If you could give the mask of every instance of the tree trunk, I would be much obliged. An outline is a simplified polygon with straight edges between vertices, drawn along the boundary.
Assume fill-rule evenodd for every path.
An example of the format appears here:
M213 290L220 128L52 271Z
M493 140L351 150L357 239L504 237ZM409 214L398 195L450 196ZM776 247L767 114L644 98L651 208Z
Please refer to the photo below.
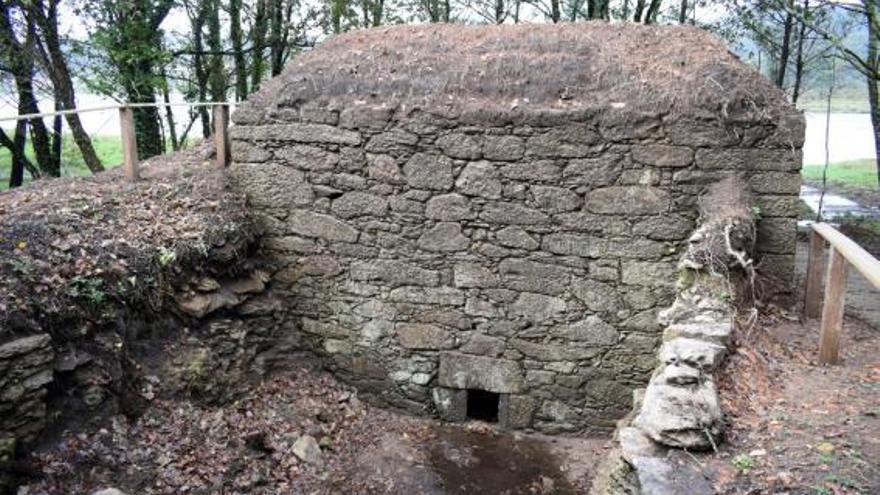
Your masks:
M234 67L236 76L235 83L235 93L236 101L243 101L248 96L247 81L248 76L245 55L243 49L243 36L241 24L241 18L242 0L230 0L230 35L232 44Z
M868 28L867 62L871 70L867 75L867 80L871 118L873 130L876 157L875 162L877 173L878 186L880 186L880 91L878 87L880 63L878 63L878 46L880 33L877 26L878 16L876 0L866 0L864 4Z
M642 16L646 5L645 2L647 0L637 0L634 10L633 21L638 23L643 21Z
M61 115L55 115L53 118L53 129L51 146L52 146L51 152L53 157L53 162L59 164L59 174L60 174L63 131L63 119ZM64 109L60 101L59 101L57 92L56 90L54 108L56 112Z
M266 4L267 0L257 0L257 7L252 30L253 45L251 75L251 87L252 91L256 91L260 86L264 73L264 60L266 25ZM332 15L334 25L333 30L338 33L339 26L338 25L339 19ZM330 9L335 11L335 4L340 2L333 2Z
M644 21L645 24L655 24L661 7L662 0L651 0Z
M497 24L501 24L504 22L505 12L505 0L495 0L494 7L494 22Z
M43 34L43 40L46 46L48 67L47 68L54 87L60 97L64 109L76 109L75 90L65 57L62 51L58 30L57 0L49 0L48 7L45 11L42 0L34 0L29 11ZM97 155L90 138L85 131L78 114L73 113L65 115L70 131L87 167L94 173L105 170Z
M796 104L799 98L801 90L805 62L804 57L804 43L806 35L806 31L807 27L805 23L800 23L797 42L795 60L795 77L792 90L792 103ZM809 0L804 0L804 16L808 15L809 11Z
M786 72L788 67L788 63L790 56L790 50L791 38L793 27L794 18L790 13L786 13L783 31L779 59L775 81L776 85L780 88L784 88Z
M681 3L679 13L679 20L678 18L680 24L684 24L687 22L688 12L688 0L681 0Z
M162 74L162 86L163 100L165 104L166 119L170 138L173 151L178 151L180 148L180 144L178 140L173 112L170 103L170 94L166 71L163 67Z
M208 84L208 72L205 67L203 40L203 28L205 23L206 11L204 3L197 5L195 12L190 14L192 30L194 53L194 57L193 62L196 81L196 86L197 100L201 102L207 100ZM207 108L203 106L198 106L197 110L202 129L202 136L207 139L210 135L210 120Z
M551 0L551 19L554 24L560 22L561 18L560 4L560 0Z
M211 52L209 64L210 68L209 86L211 101L216 102L222 102L226 100L225 95L226 83L222 51L223 50L221 34L221 28L219 16L220 4L220 0L212 0L204 2L207 6L208 36L209 49Z
M24 149L26 144L27 122L24 120L17 121L14 135L12 139L8 137L2 128L0 128L0 145L9 149L11 156L11 165L9 183L9 188L20 187L23 183L24 171L28 166L33 167L26 158Z
M283 31L283 23L284 17L283 0L271 0L270 44L270 65L271 76L274 77L280 74L283 68L283 62L284 50L286 42L282 35Z

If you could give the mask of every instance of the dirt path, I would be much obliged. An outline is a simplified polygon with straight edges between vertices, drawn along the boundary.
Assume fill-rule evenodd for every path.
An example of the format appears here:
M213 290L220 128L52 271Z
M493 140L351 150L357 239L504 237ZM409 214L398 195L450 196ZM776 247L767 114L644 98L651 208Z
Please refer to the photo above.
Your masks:
M766 332L759 336L764 353L741 350L734 359L739 370L738 387L725 386L725 396L733 425L723 452L726 472L719 484L721 493L778 493L827 495L880 493L880 396L880 332L858 320L847 319L845 336L842 341L842 363L832 367L819 366L816 362L819 335L816 322L804 324L779 318L762 322L756 332Z

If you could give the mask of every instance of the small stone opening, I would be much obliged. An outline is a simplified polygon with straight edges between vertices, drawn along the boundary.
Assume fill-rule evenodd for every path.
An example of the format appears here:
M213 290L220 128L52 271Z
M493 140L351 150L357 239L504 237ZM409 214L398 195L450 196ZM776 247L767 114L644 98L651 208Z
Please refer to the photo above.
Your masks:
M483 390L473 389L467 389L467 418L494 423L498 423L499 411L500 394Z

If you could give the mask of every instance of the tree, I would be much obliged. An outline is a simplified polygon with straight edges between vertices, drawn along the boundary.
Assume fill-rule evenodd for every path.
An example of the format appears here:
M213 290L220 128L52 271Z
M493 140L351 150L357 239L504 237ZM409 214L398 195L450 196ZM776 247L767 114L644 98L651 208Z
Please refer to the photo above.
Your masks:
M0 0L0 57L13 77L18 95L18 114L41 114L37 100L35 88L36 73L34 64L36 39L36 29L32 20L25 16L14 1ZM33 148L39 169L43 175L56 177L60 175L60 164L52 153L52 145L48 130L40 117L29 120ZM12 154L16 154L16 149L9 148ZM24 40L19 39L20 34L24 36ZM20 22L16 23L16 15ZM21 161L18 165L23 166Z
M816 8L809 12L792 6L788 0L768 0L774 7L784 10L807 31L814 33L828 43L833 49L836 55L844 60L864 77L867 87L875 147L878 185L880 185L880 85L880 23L880 0L861 0L857 3L844 3L827 0L816 0ZM827 11L834 10L852 15L861 20L867 31L864 50L859 50L848 45L845 39L847 32L834 31L834 24L829 25L819 22L813 13L817 9Z
M163 153L163 142L156 96L162 80L156 69L163 65L168 53L164 48L161 24L174 5L174 0L130 0L122 2L111 0L82 0L81 13L91 18L94 24L90 33L89 47L96 49L91 53L97 58L96 77L87 78L90 87L103 94L114 97L121 97L129 102L151 104L134 109L134 121L139 153L140 158L147 158Z
M28 15L40 29L42 43L38 44L43 65L51 79L57 99L60 103L58 110L71 109L76 109L75 94L75 89L66 58L62 50L60 37L58 31L58 5L61 0L48 0L48 4L40 0L30 0L28 8ZM93 172L104 170L88 135L85 131L78 114L70 113L65 116L74 140L80 151L87 167Z

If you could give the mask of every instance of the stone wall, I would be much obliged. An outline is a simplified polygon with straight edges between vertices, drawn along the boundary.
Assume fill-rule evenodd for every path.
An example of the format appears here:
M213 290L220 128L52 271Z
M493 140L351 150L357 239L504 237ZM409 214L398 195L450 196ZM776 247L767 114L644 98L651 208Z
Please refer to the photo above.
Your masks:
M632 112L619 105L588 110L482 114L477 110L450 115L355 104L340 110L317 107L255 109L245 104L232 118L233 177L265 224L264 251L276 264L271 284L313 348L326 357L328 365L384 402L416 412L438 412L454 419L461 414L462 391L471 388L501 393L501 420L508 426L556 433L609 428L629 410L632 390L647 383L660 339L656 312L672 302L676 262L695 222L697 196L708 184L735 173L743 176L755 194L760 214L758 248L764 270L788 282L792 273L803 120L795 111L779 120L733 121Z
M47 333L18 338L0 345L0 442L6 437L14 441L25 442L34 440L44 427L46 419L46 387L52 382L54 353L51 343L51 338Z

